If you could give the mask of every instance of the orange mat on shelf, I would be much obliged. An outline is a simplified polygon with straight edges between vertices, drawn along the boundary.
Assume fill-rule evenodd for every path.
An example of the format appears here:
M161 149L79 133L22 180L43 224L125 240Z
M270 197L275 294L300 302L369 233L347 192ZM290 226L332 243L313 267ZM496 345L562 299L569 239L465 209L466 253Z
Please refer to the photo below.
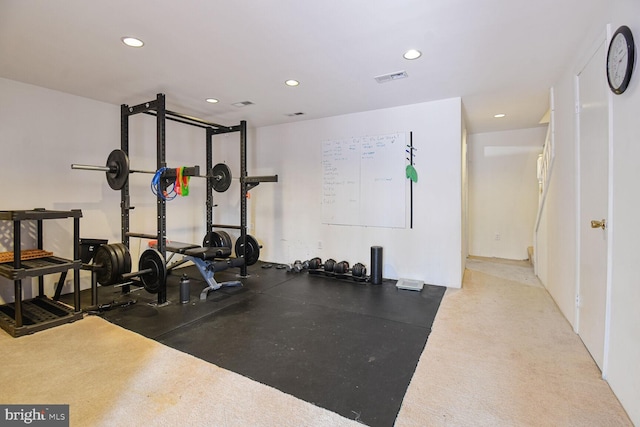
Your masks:
M21 251L21 260L40 258L51 256L54 254L51 252L39 249L27 249ZM0 263L12 262L14 259L14 252L0 252Z

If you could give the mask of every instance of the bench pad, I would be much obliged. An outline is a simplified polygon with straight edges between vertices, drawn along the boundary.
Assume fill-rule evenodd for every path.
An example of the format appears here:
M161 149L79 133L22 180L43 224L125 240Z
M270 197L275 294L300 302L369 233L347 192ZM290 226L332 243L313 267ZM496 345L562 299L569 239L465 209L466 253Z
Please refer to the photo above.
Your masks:
M228 257L231 253L231 248L225 247L197 247L184 250L183 254L205 260L212 260L216 258L224 258Z

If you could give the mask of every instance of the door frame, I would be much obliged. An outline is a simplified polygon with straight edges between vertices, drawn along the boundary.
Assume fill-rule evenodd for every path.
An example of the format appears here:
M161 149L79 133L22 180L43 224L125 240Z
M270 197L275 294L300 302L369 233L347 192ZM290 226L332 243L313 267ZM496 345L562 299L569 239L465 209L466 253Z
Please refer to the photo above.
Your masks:
M581 170L580 157L581 153L580 118L580 96L579 76L603 42L607 51L611 38L611 24L607 24L606 28L593 42L582 60L578 62L579 66L574 69L575 139L574 143L575 179L576 209L575 228L576 238L575 291L574 332L579 335L580 327L580 314L579 305L581 277L580 273L581 259L581 199L580 195L581 185ZM603 347L602 378L607 379L610 339L611 299L612 275L612 238L615 224L612 220L613 216L613 137L612 124L613 110L612 106L613 96L610 90L607 90L608 130L608 160L607 229L606 292ZM604 73L605 62L602 65Z

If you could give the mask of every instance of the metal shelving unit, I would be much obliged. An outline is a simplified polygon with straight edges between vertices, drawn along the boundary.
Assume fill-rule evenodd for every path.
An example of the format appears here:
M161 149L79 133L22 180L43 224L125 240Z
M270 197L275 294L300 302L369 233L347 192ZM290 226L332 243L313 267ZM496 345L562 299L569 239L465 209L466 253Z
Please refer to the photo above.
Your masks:
M14 248L12 261L0 263L0 276L14 281L15 303L0 305L0 327L14 337L25 335L83 318L80 306L80 290L79 271L82 266L80 258L79 239L79 220L82 216L81 210L59 211L41 209L27 210L0 211L0 220L13 221L13 230ZM64 259L53 255L23 260L21 246L21 221L36 221L37 249L43 250L43 220L72 218L74 223L74 236L73 241L74 253L73 260ZM63 284L67 271L74 269L74 307L70 307L47 297L44 293L44 275L60 273L59 287ZM29 300L22 301L22 279L38 276L39 288L37 297Z

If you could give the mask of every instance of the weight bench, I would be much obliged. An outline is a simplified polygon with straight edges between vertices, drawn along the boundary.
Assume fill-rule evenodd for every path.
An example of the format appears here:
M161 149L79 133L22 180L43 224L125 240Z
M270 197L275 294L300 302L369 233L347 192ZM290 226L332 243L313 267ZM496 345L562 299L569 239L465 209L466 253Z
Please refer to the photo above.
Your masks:
M196 266L209 286L201 291L200 300L206 300L209 292L216 290L222 287L239 287L243 284L239 281L216 282L214 275L216 272L235 267L241 267L245 262L244 258L228 258L231 254L231 248L227 247L202 247L192 244L177 242L167 242L166 247L166 251L173 253L183 255L184 259L171 265L170 270L188 261L192 261Z

